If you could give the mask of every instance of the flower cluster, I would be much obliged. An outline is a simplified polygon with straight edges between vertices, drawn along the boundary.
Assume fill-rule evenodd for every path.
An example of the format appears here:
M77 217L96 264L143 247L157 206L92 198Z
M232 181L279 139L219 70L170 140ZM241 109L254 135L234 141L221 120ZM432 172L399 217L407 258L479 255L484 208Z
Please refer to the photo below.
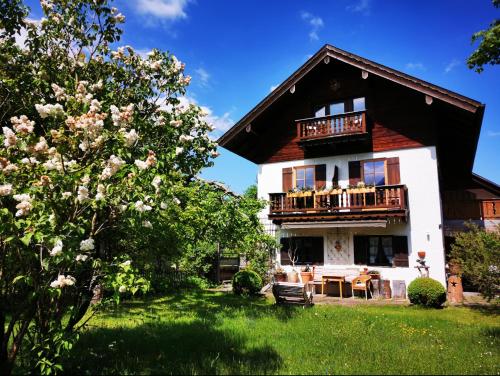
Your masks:
M14 199L20 203L16 205L17 212L15 214L17 218L18 217L28 215L32 208L33 208L32 203L32 199L30 195L28 194L18 194L13 196Z
M35 123L34 121L30 121L26 115L21 115L20 117L16 117L16 116L10 118L10 120L12 124L15 131L16 132L25 134L32 133L34 128Z
M66 286L71 286L75 284L76 280L75 278L69 275L58 275L58 278L52 282L51 281L50 287L55 288L63 288Z
M57 240L54 246L50 252L49 251L50 256L56 256L62 253L63 245L62 241L61 240Z
M95 247L94 240L93 238L89 238L80 242L80 250L83 251L90 251L94 249Z
M111 155L107 162L105 167L101 174L100 178L101 180L105 180L110 178L118 172L118 170L126 163L121 158L114 155Z
M53 116L55 117L64 114L64 110L61 104L57 103L58 104L36 104L35 107L39 114L42 119L46 118L49 116Z
M134 104L130 104L127 106L121 107L120 109L114 105L110 106L111 116L113 123L114 126L118 127L122 127L128 125L131 121L133 116L134 108Z

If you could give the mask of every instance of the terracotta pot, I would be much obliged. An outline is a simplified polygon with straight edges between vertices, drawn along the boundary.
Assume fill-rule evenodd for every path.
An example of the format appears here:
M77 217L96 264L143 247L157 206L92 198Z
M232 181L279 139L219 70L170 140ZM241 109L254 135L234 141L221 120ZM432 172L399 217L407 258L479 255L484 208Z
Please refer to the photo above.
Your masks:
M286 282L287 278L287 275L284 273L277 273L273 275L276 282Z
M294 270L288 273L287 274L287 281L293 283L298 283L299 281L299 279L297 271Z
M305 284L309 282L313 279L313 273L311 272L301 272L300 275L301 273L302 282Z
M418 251L417 255L418 255L419 258L423 260L425 258L426 254L426 252L424 251Z

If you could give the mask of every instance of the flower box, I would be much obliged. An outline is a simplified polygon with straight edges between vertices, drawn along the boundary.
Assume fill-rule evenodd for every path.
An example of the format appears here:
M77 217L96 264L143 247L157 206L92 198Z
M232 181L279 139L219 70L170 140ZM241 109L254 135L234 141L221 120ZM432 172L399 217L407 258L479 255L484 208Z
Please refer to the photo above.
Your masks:
M305 191L303 192L291 192L287 193L287 197L311 197L313 192L311 191Z

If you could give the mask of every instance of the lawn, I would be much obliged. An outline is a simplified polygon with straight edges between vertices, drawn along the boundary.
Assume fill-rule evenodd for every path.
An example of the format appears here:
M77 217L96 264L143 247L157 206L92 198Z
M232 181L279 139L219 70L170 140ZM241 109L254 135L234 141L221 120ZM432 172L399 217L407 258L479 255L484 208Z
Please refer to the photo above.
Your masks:
M154 299L127 302L117 309L95 316L75 347L72 357L65 363L65 372L73 373L207 374L301 373L310 374L368 373L383 374L500 374L500 322L498 311L478 310L467 308L449 308L434 310L400 306L315 306L309 309L298 307L277 307L264 298L244 299L226 293L202 291L192 291Z

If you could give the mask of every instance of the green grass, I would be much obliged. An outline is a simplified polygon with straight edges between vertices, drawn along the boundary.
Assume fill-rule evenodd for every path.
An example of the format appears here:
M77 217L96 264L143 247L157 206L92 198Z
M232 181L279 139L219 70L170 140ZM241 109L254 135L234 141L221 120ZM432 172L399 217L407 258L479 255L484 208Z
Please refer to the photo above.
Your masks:
M449 308L434 310L400 306L318 306L308 309L297 307L275 307L270 300L239 298L230 294L198 291L144 301L133 301L124 304L117 310L100 314L91 320L88 328L82 335L65 367L66 373L175 374L233 374L237 373L322 374L354 373L359 374L500 374L500 323L498 311L483 311L466 308Z

